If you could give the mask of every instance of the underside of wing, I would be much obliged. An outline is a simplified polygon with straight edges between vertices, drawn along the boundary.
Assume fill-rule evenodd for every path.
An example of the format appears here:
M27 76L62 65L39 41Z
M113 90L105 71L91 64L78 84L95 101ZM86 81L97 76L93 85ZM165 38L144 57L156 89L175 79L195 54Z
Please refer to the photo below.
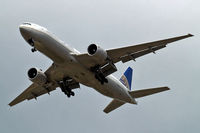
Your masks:
M34 83L31 85L23 92L10 103L8 104L11 106L13 106L25 100L30 100L34 98L36 99L37 97L44 94L49 93L54 90L55 90L57 86L51 86L47 88L40 86Z
M103 72L104 76L106 76L116 71L117 70L114 65L114 63L121 61L124 63L131 60L135 60L137 58L145 55L151 53L155 53L155 51L159 50L166 47L167 44L193 36L194 35L189 34L188 35L180 36L172 38L156 41L142 44L134 45L126 47L118 48L107 50L106 51L108 59L102 62L102 61L94 56L87 54L88 53L78 55L74 55L77 60L83 65L90 69L91 68L95 66L99 66L99 67L103 68L107 68L104 70L106 71L105 73ZM104 71L103 69L101 70ZM102 52L102 49L101 50Z
M72 89L79 88L80 86L78 82L77 82L73 79L68 77L67 79L65 74L64 76L62 72L62 71L63 70L58 67L54 67L53 65L47 69L44 74L47 76L47 81L46 83L41 85L36 83L32 83L32 85L31 85L17 97L8 105L13 106L25 100L30 100L34 98L37 99L37 97L38 97L44 94L50 94L50 92L54 90L58 87L61 87L61 89L63 92L67 91L66 88L70 90L71 91ZM65 77L65 89L63 89L63 80Z
M163 48L166 47L167 44L180 40L190 37L194 36L190 34L182 36L166 39L152 42L136 45L125 47L113 49L107 50L107 53L108 55L112 60L115 63L119 61L126 62L130 60L134 60L139 57L140 57L149 53L153 53L158 50Z

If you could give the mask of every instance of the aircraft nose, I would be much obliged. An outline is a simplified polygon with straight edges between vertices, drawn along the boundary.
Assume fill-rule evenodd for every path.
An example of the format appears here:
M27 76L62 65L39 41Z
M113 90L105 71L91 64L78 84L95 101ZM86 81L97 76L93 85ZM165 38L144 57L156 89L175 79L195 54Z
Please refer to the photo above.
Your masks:
M26 41L31 38L31 37L30 33L31 35L30 27L27 26L22 24L22 25L19 26L19 29L21 34Z
M24 26L25 25L20 25L19 28L21 34L24 35L29 33L28 27Z

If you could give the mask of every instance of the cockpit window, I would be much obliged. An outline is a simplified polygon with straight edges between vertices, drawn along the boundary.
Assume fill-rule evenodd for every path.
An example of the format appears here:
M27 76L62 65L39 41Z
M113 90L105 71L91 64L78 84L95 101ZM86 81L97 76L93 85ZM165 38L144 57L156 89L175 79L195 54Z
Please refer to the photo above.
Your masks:
M31 25L31 23L22 23L25 25Z

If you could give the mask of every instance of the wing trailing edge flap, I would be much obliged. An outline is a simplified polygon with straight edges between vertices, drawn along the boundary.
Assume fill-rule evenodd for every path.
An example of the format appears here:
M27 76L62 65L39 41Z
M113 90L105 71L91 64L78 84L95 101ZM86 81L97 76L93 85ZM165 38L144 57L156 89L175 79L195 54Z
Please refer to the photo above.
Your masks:
M135 59L142 56L150 53L154 53L155 55L155 51L159 50L166 47L166 45L162 45L160 46L152 47L151 49L151 47L147 49L140 51L130 54L128 54L124 56L120 57L121 61L124 63L129 62L127 61L134 60L135 62Z
M166 39L157 41L151 42L135 45L124 47L112 49L107 50L107 52L110 58L112 59L113 63L115 63L120 61L124 62L123 63L131 60L135 60L137 58L150 53L152 52L155 53L155 51L163 48L166 47L167 44L184 39L193 36L192 34L188 34L186 35L180 36Z

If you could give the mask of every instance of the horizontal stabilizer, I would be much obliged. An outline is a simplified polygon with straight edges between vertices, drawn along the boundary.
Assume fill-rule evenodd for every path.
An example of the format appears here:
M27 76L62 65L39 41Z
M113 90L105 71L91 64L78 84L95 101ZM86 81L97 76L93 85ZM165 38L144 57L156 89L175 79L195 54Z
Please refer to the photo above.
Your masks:
M132 91L128 93L134 98L138 98L150 95L164 91L169 90L171 90L167 87L161 87L157 88L145 89L142 90Z
M117 108L118 108L124 104L126 103L115 99L110 102L110 103L104 110L105 113L108 113L116 109Z

